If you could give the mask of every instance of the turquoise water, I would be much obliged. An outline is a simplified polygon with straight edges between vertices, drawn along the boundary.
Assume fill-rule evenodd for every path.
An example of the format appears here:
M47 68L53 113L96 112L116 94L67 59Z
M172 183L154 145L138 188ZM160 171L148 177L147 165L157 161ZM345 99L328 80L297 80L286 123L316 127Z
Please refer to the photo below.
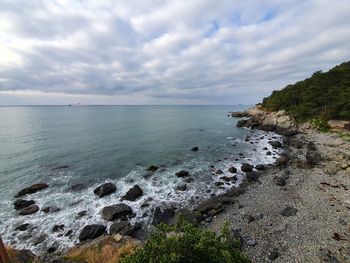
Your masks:
M217 179L212 174L211 165L224 170L228 167L239 162L270 163L273 157L267 157L259 152L268 144L265 139L253 145L242 140L251 131L234 127L238 119L226 117L228 111L243 110L245 106L83 106L79 107L51 106L31 106L29 107L0 107L0 220L1 226L0 231L6 241L20 247L31 247L32 238L23 238L24 233L17 233L13 229L21 223L28 222L38 227L33 229L31 235L36 236L45 232L51 235L46 241L32 249L39 251L51 243L59 240L62 248L74 244L81 228L88 223L104 223L100 216L100 211L103 206L120 202L119 198L132 186L136 183L142 187L145 194L141 199L135 202L125 202L133 207L138 216L133 220L138 220L145 211L141 211L140 206L147 198L152 197L155 205L171 202L184 206L196 203L195 197L201 199L224 191L224 187L216 189L213 185ZM49 183L49 189L25 197L34 200L42 207L50 205L62 208L59 212L52 214L37 213L29 216L19 217L13 207L14 195L22 188L38 182ZM173 174L181 169L187 169L195 179L187 191L179 193L173 189L182 181ZM94 188L108 180L117 184L117 193L102 199L97 198L93 193ZM73 237L60 237L49 232L52 226L59 223L66 224L66 230L73 229ZM163 167L151 177L144 178L145 168L152 164ZM84 184L84 189L76 192L66 190L76 183ZM76 219L76 213L83 210L88 211L88 215L81 219ZM192 146L199 146L199 152L189 151ZM245 157L238 162L239 153L243 153ZM243 178L244 174L238 174L238 184ZM256 132L256 136L261 136L262 132ZM154 206L150 205L149 215ZM67 166L66 168L56 169L61 166Z

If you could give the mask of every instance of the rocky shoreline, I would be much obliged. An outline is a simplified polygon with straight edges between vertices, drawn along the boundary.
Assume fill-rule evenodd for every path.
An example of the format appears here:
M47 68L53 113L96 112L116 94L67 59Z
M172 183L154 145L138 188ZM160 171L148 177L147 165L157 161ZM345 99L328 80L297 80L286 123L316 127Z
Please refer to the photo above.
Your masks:
M237 123L237 127L245 127L255 129L275 132L284 135L283 143L272 138L269 142L274 149L283 147L283 153L277 158L274 165L258 165L254 167L245 162L239 167L230 167L232 176L220 176L220 170L213 171L222 184L237 180L235 174L238 168L246 174L246 180L237 188L233 187L225 193L211 198L201 203L194 209L178 209L172 206L158 207L154 210L152 224L167 223L172 225L180 214L192 222L206 225L218 232L226 219L234 227L233 234L242 241L245 253L255 262L348 262L350 258L349 234L350 200L346 194L350 186L350 178L345 174L350 174L350 157L349 144L328 134L320 134L297 124L283 112L267 113L256 107L240 113L230 113L229 116L243 118ZM82 243L69 250L100 244L108 240L118 246L121 240L127 239L139 244L138 237L148 235L139 223L131 224L127 221L135 215L129 206L120 204L105 207L102 212L102 217L109 221L115 221L110 228L110 235L106 235L106 227L102 225L87 225L81 232L79 238ZM36 262L68 262L61 257L67 252L52 253L56 250L53 247L50 253L36 258ZM113 193L116 189L113 184L107 183L95 189L94 193L100 197ZM142 189L136 184L121 199L132 201L142 196ZM17 209L36 210L35 204L30 199L17 202ZM186 180L190 178L187 171L180 171L175 175ZM151 165L148 172L154 172L159 168ZM40 190L46 187L42 185L33 187ZM28 251L24 251L31 257L35 256ZM184 191L186 187L180 187L178 191ZM245 140L250 140L249 135ZM60 231L59 225L56 231Z

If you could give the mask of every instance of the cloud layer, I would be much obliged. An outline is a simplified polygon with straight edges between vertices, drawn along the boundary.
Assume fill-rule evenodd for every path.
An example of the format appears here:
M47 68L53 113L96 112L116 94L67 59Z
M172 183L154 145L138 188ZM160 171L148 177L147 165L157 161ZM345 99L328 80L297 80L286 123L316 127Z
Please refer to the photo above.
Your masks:
M316 70L323 70L350 59L350 0L272 0L268 1L254 0L240 1L236 0L148 1L113 1L29 0L25 1L1 0L0 8L0 104L51 104L75 101L94 104L222 104L255 103L275 89L308 76Z

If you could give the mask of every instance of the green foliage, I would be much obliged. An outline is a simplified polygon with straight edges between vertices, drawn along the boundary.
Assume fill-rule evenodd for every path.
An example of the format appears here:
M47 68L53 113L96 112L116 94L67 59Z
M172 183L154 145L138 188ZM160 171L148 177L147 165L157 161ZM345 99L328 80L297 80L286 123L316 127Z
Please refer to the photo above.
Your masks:
M262 105L265 109L274 111L285 110L294 117L298 121L303 121L310 120L313 118L320 118L325 120L334 119L346 119L350 120L350 62L346 62L333 68L327 72L323 73L320 71L315 72L310 78L298 82L292 85L288 85L283 89L279 91L274 91L270 97L264 99Z
M123 263L247 263L251 262L246 257L241 254L240 247L240 242L232 239L230 233L228 223L223 227L221 235L217 236L214 232L204 228L197 227L190 223L182 220L175 226L160 225L156 231L150 237L143 248L137 249L135 253L126 256L120 261Z
M330 128L328 124L326 119L321 117L318 117L311 119L311 124L320 132L325 132L329 131Z

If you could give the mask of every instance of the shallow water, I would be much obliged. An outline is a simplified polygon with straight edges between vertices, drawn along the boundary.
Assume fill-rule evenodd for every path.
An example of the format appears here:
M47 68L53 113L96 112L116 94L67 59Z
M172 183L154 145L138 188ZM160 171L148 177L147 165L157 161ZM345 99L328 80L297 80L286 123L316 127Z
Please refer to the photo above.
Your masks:
M271 163L278 153L266 157L263 147L271 148L267 142L270 135L263 137L265 133L257 131L252 134L250 130L234 127L238 119L226 117L228 111L243 110L245 106L89 106L75 107L53 106L40 106L36 107L0 107L0 232L5 241L19 247L30 248L37 252L41 252L48 246L55 242L59 242L61 250L76 243L80 231L83 226L90 223L109 224L101 218L100 211L104 206L119 203L122 195L135 184L140 185L144 192L144 196L135 202L124 202L131 206L138 216L133 221L139 221L146 210L150 214L155 205L172 202L182 206L191 206L212 194L218 194L235 185L228 184L220 188L213 186L219 178L209 166L215 165L215 169L222 169L225 175L232 164L239 168L241 162L262 163ZM59 212L48 214L41 212L31 215L19 217L18 212L13 209L14 195L22 188L38 182L49 183L49 188L23 198L35 200L40 208L47 206L56 206L60 208ZM92 190L102 183L109 181L114 182L117 186L117 192L104 198L97 198ZM189 184L186 191L180 192L173 189L183 181L174 174L181 169L188 170L195 181ZM29 223L37 227L30 230L32 237L28 238L28 231L18 232L13 229L21 223ZM152 164L162 167L151 176L145 178L145 168ZM43 233L49 234L49 238L37 246L32 245L34 238ZM65 231L53 234L51 230L55 224L65 224ZM84 184L84 189L77 192L68 191L69 187L78 183ZM151 196L150 208L140 210L140 205ZM87 216L79 219L75 216L82 210L87 210ZM237 186L245 175L238 170ZM73 229L73 234L68 237L59 235ZM242 139L249 134L252 138L253 144ZM192 146L199 146L199 152L189 151ZM147 223L151 218L146 217L141 219ZM240 152L244 154L244 158L239 157ZM69 166L66 168L56 169L62 166Z

